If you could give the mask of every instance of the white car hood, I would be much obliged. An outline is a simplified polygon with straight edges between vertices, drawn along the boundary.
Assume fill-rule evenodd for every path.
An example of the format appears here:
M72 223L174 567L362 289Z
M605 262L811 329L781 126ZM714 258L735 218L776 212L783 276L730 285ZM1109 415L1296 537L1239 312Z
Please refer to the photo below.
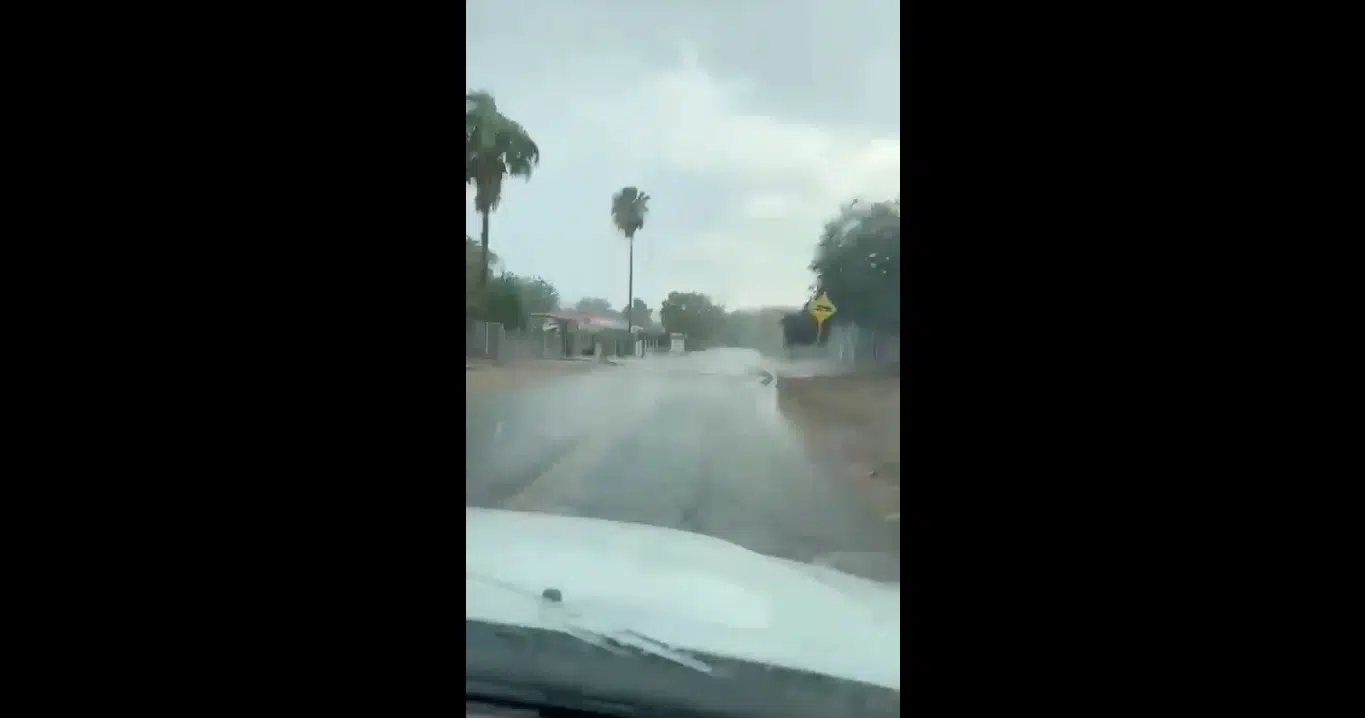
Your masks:
M900 690L900 587L862 579L830 569L766 556L722 540L698 534L638 524L493 509L467 508L466 521L466 620L539 628L559 628L546 621L540 596L545 589L558 589L565 607L602 625L633 631L677 648L813 672Z

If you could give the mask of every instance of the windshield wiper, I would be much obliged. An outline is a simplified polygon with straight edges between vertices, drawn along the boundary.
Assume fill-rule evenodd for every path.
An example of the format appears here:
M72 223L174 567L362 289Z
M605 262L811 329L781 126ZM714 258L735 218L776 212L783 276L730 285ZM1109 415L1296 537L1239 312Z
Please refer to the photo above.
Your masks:
M495 578L466 571L466 577L499 587L537 602L541 619L547 628L573 637L618 655L629 656L630 652L622 649L629 648L666 660L706 674L714 674L711 666L672 646L631 629L604 629L590 627L581 612L570 609L563 601L562 593L556 588L547 588L538 596L533 592Z

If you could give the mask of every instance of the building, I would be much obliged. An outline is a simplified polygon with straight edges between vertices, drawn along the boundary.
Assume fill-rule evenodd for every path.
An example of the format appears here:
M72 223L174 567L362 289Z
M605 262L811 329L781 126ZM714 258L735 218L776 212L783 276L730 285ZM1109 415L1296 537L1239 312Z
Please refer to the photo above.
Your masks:
M551 312L531 314L532 317L547 319L547 329L549 324L553 323L557 326L566 326L572 330L589 333L594 333L611 329L622 330L626 329L626 323L622 318L596 313L561 310Z
M542 331L558 335L563 356L575 356L594 353L596 344L606 344L605 350L616 354L615 346L617 342L625 339L626 324L623 318L598 313L563 310L531 314L531 318L544 320ZM609 336L602 336L605 332Z

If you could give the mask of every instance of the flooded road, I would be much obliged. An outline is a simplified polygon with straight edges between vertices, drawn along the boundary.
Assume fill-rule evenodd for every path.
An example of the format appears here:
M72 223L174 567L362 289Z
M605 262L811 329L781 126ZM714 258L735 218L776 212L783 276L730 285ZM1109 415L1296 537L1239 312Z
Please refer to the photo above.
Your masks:
M499 507L642 523L712 535L766 554L804 561L832 553L867 552L885 555L897 551L897 534L851 493L817 468L777 408L776 389L760 370L781 371L747 349L722 349L677 356L658 356L554 380L519 391L466 396L467 506Z

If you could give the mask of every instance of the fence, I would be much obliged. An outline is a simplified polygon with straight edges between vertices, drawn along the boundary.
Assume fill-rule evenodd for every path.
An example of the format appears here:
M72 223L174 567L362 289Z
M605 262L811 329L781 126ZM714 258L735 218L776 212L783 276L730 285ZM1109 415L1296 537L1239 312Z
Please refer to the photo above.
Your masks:
M474 320L467 323L466 348L466 357L507 360L546 358L566 355L563 338L556 332L547 332L540 328L508 332L501 323Z
M828 334L822 344L814 346L792 346L787 348L788 356L793 359L802 359L832 361L847 363L890 365L898 364L900 360L900 335L873 331L851 324L835 324L827 326L824 330Z
M630 341L623 332L591 332L549 330L539 327L516 331L507 331L503 324L470 319L467 323L466 357L513 361L533 359L588 356L593 354L597 344L601 344L603 352L609 356L628 356L631 351Z
M504 334L503 325L479 320L466 321L466 358L495 358Z

